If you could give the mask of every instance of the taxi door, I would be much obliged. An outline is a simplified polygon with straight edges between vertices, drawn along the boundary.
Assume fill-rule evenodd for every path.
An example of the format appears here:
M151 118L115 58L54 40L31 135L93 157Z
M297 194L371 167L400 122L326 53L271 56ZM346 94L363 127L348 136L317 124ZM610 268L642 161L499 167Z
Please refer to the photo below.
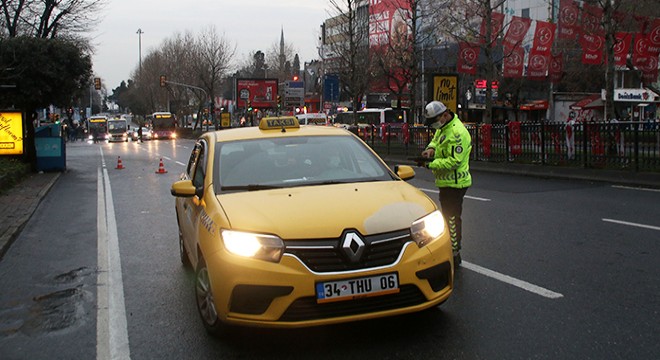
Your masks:
M177 198L177 209L180 213L181 222L180 225L184 241L184 247L193 265L197 264L197 239L200 222L200 216L203 209L202 200L196 195L189 198ZM206 163L208 146L204 140L200 140L195 145L192 151L187 169L182 179L190 179L195 187L199 189L203 189L206 172Z

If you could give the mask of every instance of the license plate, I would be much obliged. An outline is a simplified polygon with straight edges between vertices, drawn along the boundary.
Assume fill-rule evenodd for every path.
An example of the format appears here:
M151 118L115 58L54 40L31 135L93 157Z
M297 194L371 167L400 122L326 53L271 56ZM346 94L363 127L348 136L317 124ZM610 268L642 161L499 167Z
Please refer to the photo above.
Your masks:
M367 297L385 295L399 292L398 273L387 274L336 281L322 282L316 284L317 303L323 303L336 301L349 300Z

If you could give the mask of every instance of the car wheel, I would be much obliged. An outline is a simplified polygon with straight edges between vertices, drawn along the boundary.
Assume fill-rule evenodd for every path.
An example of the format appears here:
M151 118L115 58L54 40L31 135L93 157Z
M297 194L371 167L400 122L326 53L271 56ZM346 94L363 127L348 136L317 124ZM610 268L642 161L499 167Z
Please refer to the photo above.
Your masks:
M195 291L197 308L205 328L209 334L218 335L222 330L222 325L218 317L217 311L215 306L213 293L211 287L207 266L203 258L200 256L197 268L195 280Z
M186 269L192 269L192 265L184 247L184 240L182 232L180 226L179 229L179 242L180 258L181 262Z

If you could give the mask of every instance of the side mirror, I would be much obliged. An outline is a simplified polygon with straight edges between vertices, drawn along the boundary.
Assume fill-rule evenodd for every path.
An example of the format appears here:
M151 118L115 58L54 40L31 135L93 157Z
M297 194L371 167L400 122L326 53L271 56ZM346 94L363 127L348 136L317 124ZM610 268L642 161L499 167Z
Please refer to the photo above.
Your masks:
M171 195L178 197L192 197L197 195L197 188L193 185L191 180L181 180L172 184L171 189Z
M394 168L395 173L403 180L409 180L415 177L415 172L413 168L411 166L407 165L396 165Z

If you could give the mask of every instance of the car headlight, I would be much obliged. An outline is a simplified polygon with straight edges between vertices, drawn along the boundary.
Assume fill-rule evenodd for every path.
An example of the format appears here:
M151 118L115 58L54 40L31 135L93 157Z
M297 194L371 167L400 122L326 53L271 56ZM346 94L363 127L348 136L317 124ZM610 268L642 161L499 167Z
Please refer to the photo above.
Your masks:
M440 211L437 210L413 222L411 226L411 235L413 239L418 245L420 248L426 245L444 233L445 229L445 221Z
M279 262L283 253L284 245L283 241L278 237L270 235L259 234L228 230L222 230L221 234L224 244L228 251L236 255L274 262Z

